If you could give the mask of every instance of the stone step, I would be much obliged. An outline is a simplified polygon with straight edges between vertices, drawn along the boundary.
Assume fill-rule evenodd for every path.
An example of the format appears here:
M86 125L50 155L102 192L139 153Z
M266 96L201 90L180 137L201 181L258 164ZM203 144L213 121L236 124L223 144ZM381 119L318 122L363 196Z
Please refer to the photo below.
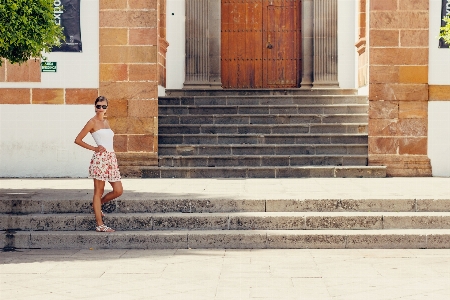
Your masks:
M367 144L320 144L298 145L286 144L282 145L266 144L254 144L250 145L232 144L213 145L211 144L187 144L183 145L165 144L160 144L158 148L160 156L171 155L179 156L180 155L184 156L195 155L322 155L326 154L333 155L367 155L368 151L368 147Z
M163 199L159 198L144 198L138 192L136 195L127 193L118 199L112 201L102 207L103 211L107 214L124 213L169 213L173 212L192 213L266 212L338 212L406 212L411 213L450 212L450 199L410 199L406 198L394 199L373 199L369 198L353 199L264 199L252 199L244 200L217 198L200 199L190 195L182 200L177 196L170 198L170 194ZM5 199L0 199L0 213L10 215L42 214L63 213L92 214L92 194L66 193L62 197L58 194L48 195L43 198L31 198L29 194L15 194Z
M386 177L386 167L367 167L368 139L368 97L357 95L357 90L332 89L328 90L310 90L290 89L216 90L196 89L194 90L166 90L166 97L158 97L159 111L158 150L159 160L158 167L144 166L122 166L121 170L125 176L136 176L146 178L275 178L298 177ZM336 147L320 147L316 145L336 145Z
M306 114L284 114L272 115L250 114L228 115L219 114L217 115L159 115L158 120L159 124L239 124L292 124L325 123L368 123L368 114L336 114L328 115Z
M296 249L401 249L450 249L450 230L444 229L405 229L403 230L216 230L200 231L196 230L182 231L120 231L112 233L100 233L92 231L17 231L3 232L0 236L0 247L11 250L18 249L154 249L281 249L285 248Z
M126 166L121 168L121 172L125 174L139 174L143 178L302 178L311 177L334 178L379 178L386 177L386 166L293 166L285 167L281 166L265 167L250 167L246 166L238 167L140 167Z
M215 115L230 114L234 115L239 114L264 114L268 115L291 114L322 114L326 115L337 114L363 114L368 112L368 104L348 104L344 105L339 105L182 105L160 105L158 108L159 116L166 115Z
M315 96L330 95L334 96L347 95L357 95L358 91L355 89L342 89L338 88L322 89L308 89L310 90L294 88L286 88L282 89L209 89L166 89L165 91L167 96L241 96L287 96L291 95L300 96L308 96L306 97Z
M104 222L114 229L122 231L174 230L380 230L403 229L450 229L450 212L365 212L260 212L252 212L246 213L237 212L233 213L123 213L107 214L104 218ZM76 231L95 230L94 214L40 214L14 215L0 214L0 230L55 231Z
M325 105L362 104L367 105L368 101L367 96L345 95L313 95L309 96L301 95L266 95L250 96L246 95L240 96L233 95L229 96L204 96L194 95L192 96L164 96L158 98L158 104L161 105Z
M359 166L366 166L368 162L368 158L367 155L263 155L230 155L208 156L165 156L159 155L159 167L217 167L240 166L254 166L258 167L277 166Z
M158 144L165 144L225 144L229 145L234 144L288 144L294 145L299 144L303 145L318 144L367 144L368 137L367 134L270 134L266 135L258 134L214 134L216 135L208 134L160 134L158 137Z
M158 130L159 134L252 134L256 133L261 134L272 134L295 133L368 133L368 123L347 123L317 124L313 123L311 124L272 124L250 125L244 124L240 125L226 124L203 124L199 125L195 124L186 124L182 125L176 124L160 124Z
M314 106L333 105L368 105L367 96L318 96L314 97L296 96L218 96L214 97L208 96L194 96L172 97L158 97L158 104L161 106L171 105L180 106L190 105L201 106L208 105L212 106L216 105L229 106L240 106L244 105L253 106L270 106L275 105L279 106L284 105Z

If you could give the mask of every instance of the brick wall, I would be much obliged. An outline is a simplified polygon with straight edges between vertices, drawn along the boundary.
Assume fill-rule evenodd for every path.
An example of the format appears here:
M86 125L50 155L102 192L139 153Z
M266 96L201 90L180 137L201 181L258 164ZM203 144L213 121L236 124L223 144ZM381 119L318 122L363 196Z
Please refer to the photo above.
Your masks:
M369 73L369 165L386 165L388 176L431 176L431 166L427 154L428 94L428 51L429 5L428 1L412 0L370 0L369 46L370 60Z
M158 25L158 0L100 0L100 82L99 95L105 95L111 102L111 108L108 112L108 119L115 133L115 146L122 172L126 175L140 176L138 167L134 169L133 165L157 165L157 125L158 107L157 103L158 93L158 42L159 38Z

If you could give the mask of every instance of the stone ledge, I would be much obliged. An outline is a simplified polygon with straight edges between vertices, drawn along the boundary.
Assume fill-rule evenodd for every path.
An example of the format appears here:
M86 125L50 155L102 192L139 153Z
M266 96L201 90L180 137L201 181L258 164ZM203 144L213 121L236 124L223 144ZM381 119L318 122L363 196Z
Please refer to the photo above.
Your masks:
M92 231L70 232L52 232L34 231L28 232L24 231L15 233L7 242L5 231L0 233L0 248L10 247L14 249L28 249L32 248L49 249L186 249L192 248L203 249L263 249L267 248L276 249L319 249L323 248L336 249L436 249L450 249L450 230L367 230L363 231L341 230L337 231L329 230L312 231L304 230L287 230L273 231L269 230L235 231L228 231L212 230L210 231L166 231L162 232L134 231L128 231L109 233L100 233Z
M214 230L229 231L238 230L320 230L380 230L385 233L391 230L408 229L450 229L450 212L302 212L251 212L195 213L167 212L165 213L108 213L104 218L105 223L119 231L131 231ZM95 223L92 214L51 214L12 215L0 214L0 230L21 230L54 232L89 231L95 230Z
M163 199L158 197L167 197L167 195L128 192L126 195L105 205L103 209L107 214L122 213L170 213L174 212L193 213L219 213L242 212L354 212L407 212L411 213L418 212L422 213L431 212L450 212L450 199L411 199L406 198L392 199L375 199L371 198L357 199L259 199L226 199L220 196L216 198L196 199L196 195L185 195L181 198L170 197ZM17 215L62 213L71 214L91 214L92 195L85 193L75 193L71 194L64 192L65 200L60 200L61 194L48 194L28 199L0 199L0 214Z
M431 177L432 175L431 163L429 158L425 155L391 155L369 154L369 166L378 166L383 165L387 167L386 172L386 176L391 177Z
M118 160L119 168L120 168L122 172L122 167L129 166L157 166L158 164L158 155L157 153L149 152L116 152L116 156Z
M379 178L386 177L386 167L382 166L291 166L281 167L277 166L257 167L240 167L238 166L232 167L166 167L128 167L127 172L123 177L162 178L317 178L333 178L337 177L344 178Z
M307 96L318 95L345 95L358 96L357 93L358 93L356 89L342 89L338 88L328 89L302 89L296 88L274 89L243 89L214 89L201 88L197 89L166 89L166 95L171 97L178 96L248 96L273 95L303 95Z

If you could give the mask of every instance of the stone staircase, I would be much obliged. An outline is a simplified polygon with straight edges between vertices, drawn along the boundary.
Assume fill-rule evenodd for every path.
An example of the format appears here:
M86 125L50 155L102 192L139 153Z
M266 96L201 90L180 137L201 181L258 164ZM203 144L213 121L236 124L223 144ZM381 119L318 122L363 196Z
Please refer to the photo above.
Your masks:
M94 231L94 219L89 198L78 193L79 197L68 199L62 194L51 199L33 199L33 195L11 195L0 198L0 246L4 251L35 248L50 249L102 249L233 248L251 248L255 249L276 248L450 248L450 213L447 200L393 199L337 199L279 200L206 199L186 198L149 199L142 196L138 198L122 198L113 201L103 208L106 213L105 223L119 231L112 233L98 233Z
M339 89L307 91L296 89L284 90L166 90L167 96L159 98L158 142L159 167L143 167L143 177L160 178L268 178L300 177L386 177L386 168L381 166L368 167L368 102L367 97L356 95L356 91Z

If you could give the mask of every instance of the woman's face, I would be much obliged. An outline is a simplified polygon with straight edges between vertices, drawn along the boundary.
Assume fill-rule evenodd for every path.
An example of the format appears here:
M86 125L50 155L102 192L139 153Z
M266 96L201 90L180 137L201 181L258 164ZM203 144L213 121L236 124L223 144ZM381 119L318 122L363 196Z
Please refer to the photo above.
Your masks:
M106 101L99 101L99 103L98 101L96 105L95 103L95 110L98 112L106 112L107 108L108 105Z

